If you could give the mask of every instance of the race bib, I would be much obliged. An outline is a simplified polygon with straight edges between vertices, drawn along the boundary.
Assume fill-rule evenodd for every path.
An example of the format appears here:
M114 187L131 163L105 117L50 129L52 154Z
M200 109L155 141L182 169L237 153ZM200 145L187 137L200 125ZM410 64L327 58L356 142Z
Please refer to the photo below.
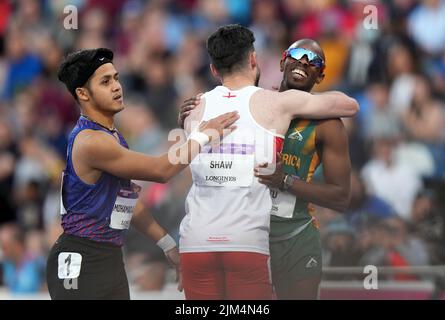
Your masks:
M117 196L113 209L111 216L110 223L110 228L120 230L129 229L131 220L133 213L135 207L138 199L140 189L142 189L137 185L132 182L130 188L121 188Z
M222 186L249 187L253 181L253 173L255 161L255 139L252 132L245 130L235 135L226 137L220 145L216 146L206 146L202 149L200 154L192 161L191 166L194 183L201 186Z
M273 215L284 218L292 218L295 206L296 200L296 196L291 194L288 192L283 192L278 189L271 189L270 191L272 200L272 204L271 215Z
M78 278L80 274L82 260L82 256L78 253L72 252L61 252L58 256L58 279L71 279Z

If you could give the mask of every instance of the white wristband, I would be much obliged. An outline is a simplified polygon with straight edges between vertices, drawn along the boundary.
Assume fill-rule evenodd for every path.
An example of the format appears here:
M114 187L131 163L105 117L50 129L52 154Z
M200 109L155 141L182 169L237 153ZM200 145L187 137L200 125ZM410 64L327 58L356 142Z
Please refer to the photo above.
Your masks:
M174 239L168 234L167 234L159 240L156 244L165 252L166 252L176 247L176 243Z
M190 134L189 139L191 139L197 141L200 145L202 147L206 145L209 141L210 140L209 136L199 131L194 131Z

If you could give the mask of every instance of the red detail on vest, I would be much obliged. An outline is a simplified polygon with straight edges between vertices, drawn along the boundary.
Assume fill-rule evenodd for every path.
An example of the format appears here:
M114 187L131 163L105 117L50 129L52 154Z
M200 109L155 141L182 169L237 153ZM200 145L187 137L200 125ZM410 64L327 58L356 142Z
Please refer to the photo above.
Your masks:
M235 95L231 95L230 91L227 96L222 95L224 96L222 97L229 98L233 98L237 96Z
M281 153L283 149L284 143L284 139L280 137L276 136L275 137L274 142L275 152Z

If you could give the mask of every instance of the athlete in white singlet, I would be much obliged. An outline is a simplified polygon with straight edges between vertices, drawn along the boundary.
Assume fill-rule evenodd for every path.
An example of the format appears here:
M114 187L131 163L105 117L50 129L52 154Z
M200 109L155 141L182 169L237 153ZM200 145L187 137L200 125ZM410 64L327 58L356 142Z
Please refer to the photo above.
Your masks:
M207 39L207 48L212 62L211 67L213 75L221 80L222 85L203 95L201 102L190 114L185 121L186 132L191 133L200 122L228 111L238 111L240 118L236 123L237 129L222 140L220 145L203 148L191 164L193 184L186 200L186 214L180 226L180 251L184 290L187 299L272 299L269 265L269 228L271 201L269 190L254 177L254 167L259 164L274 161L276 152L281 150L283 138L291 120L296 117L323 118L354 115L359 109L356 101L341 93L333 92L317 95L292 89L282 93L256 88L260 74L253 45L254 37L250 30L238 25L228 25L220 28Z
M252 94L261 88L253 86L248 86L236 91L232 91L223 86L218 86L213 90L204 94L205 108L202 120L206 120L220 114L222 110L238 111L240 118L237 122L237 130L224 139L222 144L213 148L209 146L202 149L200 154L193 160L190 166L194 182L186 200L186 216L182 222L180 230L181 236L180 243L182 252L228 251L243 251L269 254L269 214L268 210L271 206L271 200L268 195L269 191L267 187L259 183L252 173L255 166L267 162L272 162L277 151L281 149L284 136L275 134L261 127L253 118L248 106Z

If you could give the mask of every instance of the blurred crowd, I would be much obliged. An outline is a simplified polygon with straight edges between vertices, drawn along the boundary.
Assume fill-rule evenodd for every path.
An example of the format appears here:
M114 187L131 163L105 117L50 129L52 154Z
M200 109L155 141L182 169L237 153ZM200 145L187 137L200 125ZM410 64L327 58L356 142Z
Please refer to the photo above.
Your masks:
M133 150L155 155L165 152L172 141L168 141L168 132L175 127L179 107L183 100L216 85L209 72L205 40L219 25L238 22L254 30L261 71L260 86L270 89L278 87L282 76L279 70L279 61L284 50L298 38L317 39L326 53L326 78L314 91L341 90L355 97L361 105L360 115L353 119L343 119L349 135L351 157L353 168L351 205L347 213L316 208L324 245L324 265L329 266L361 266L366 264L397 266L445 264L445 186L445 0L435 0L127 0L1 0L0 5L0 274L0 283L13 293L45 291L44 270L47 251L61 232L59 213L61 171L64 167L67 137L79 114L78 106L56 76L58 66L64 54L73 50L107 46L115 51L115 64L122 80L126 108L117 118L117 125ZM174 276L161 251L151 242L130 229L125 248L126 262L130 283L141 290L159 290ZM189 173L185 172L165 185L146 183L143 194L144 201L161 224L177 239L179 223L184 214L184 200L191 182ZM72 12L63 10L69 3L78 9L78 29L65 29L64 22ZM416 280L422 276L403 274L391 276L392 280ZM371 12L363 9L372 4Z

